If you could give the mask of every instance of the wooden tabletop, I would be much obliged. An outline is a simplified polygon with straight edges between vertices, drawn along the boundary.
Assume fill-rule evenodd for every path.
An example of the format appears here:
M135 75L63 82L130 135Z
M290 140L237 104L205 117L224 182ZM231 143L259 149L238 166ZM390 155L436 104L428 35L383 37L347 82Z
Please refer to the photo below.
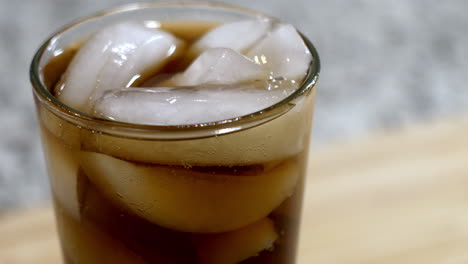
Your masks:
M337 264L464 264L468 263L468 118L460 118L455 120L433 123L410 128L406 130L372 137L364 140L341 144L312 151L309 171L300 249L300 263ZM60 253L55 231L53 214L49 206L0 216L0 264L49 264L60 263Z

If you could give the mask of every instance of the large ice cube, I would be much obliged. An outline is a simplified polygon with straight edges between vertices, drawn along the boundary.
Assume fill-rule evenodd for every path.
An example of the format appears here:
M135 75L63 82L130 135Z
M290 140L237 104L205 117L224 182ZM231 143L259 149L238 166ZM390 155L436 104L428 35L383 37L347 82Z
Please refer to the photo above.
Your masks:
M218 121L241 116L261 110L278 102L287 96L291 91L281 89L270 91L263 89L258 89L252 85L243 86L219 86L183 87L167 88L169 87L116 89L108 91L97 101L94 109L96 115L114 120L133 123L163 125L177 125L202 123Z
M284 24L278 24L275 29L257 44L247 53L247 57L252 58L257 64L264 65L272 72L272 77L279 78L279 77L296 80L301 80L305 75L312 59L310 52L303 40L296 30L292 25Z
M250 59L235 51L227 48L213 48L205 51L182 73L174 77L171 81L174 84L178 86L190 86L204 84L226 84L239 83L260 80L266 80L268 76L268 72L266 68L260 65L255 63Z
M62 81L57 87L58 98L67 105L88 112L90 103L104 91L110 89L129 86L140 75L153 73L161 67L172 57L178 55L183 46L182 42L169 33L156 29L150 29L141 24L127 22L107 27L96 33L83 45L73 59L63 77Z
M311 98L296 106L290 111L277 118L266 123L237 133L233 133L212 137L187 140L162 141L158 140L143 140L93 132L88 130L81 131L82 149L99 152L123 159L148 163L199 166L229 166L257 164L285 159L303 153L307 150L311 124L311 117L315 94L315 90L312 90Z
M107 198L151 222L161 226L185 232L206 233L216 233L234 230L245 226L261 219L269 214L294 192L296 184L302 172L302 168L296 159L254 168L250 173L238 175L216 170L216 168L205 170L187 169L183 167L165 166L134 163L115 158L104 154L92 152L81 152L81 165L84 171L89 178Z
M230 48L239 52L244 52L256 42L264 36L270 28L272 24L270 20L266 19L258 19L256 20L245 20L222 24L201 37L198 41L193 44L189 52L189 53L194 55L199 54L207 49L221 47Z

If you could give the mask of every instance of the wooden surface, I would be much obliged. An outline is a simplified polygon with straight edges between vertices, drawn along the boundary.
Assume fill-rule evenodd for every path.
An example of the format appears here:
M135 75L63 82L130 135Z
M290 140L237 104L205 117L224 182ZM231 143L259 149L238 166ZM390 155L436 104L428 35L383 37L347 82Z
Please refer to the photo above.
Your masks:
M468 118L463 118L446 122L440 122L412 128L405 131L376 136L366 140L337 145L312 152L310 164L300 251L300 264L368 264L372 263L385 264L395 263L400 264L464 264L468 263ZM55 232L51 208L46 208L0 216L0 264L49 264L60 263L60 254Z

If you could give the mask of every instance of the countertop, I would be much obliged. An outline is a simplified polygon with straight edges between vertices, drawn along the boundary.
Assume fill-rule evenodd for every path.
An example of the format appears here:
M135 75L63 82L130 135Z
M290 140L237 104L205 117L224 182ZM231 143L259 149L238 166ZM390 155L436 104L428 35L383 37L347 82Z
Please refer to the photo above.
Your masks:
M350 141L370 135L378 131L397 130L412 124L434 119L444 119L453 115L463 115L468 109L468 33L467 1L404 0L386 1L356 0L337 0L327 1L315 0L265 1L238 0L225 2L251 8L274 15L295 25L315 43L322 59L322 73L320 78L314 125L313 148L325 148L335 141ZM127 3L131 1L95 0L70 1L64 0L32 0L14 1L0 0L0 122L2 129L0 140L0 213L18 207L32 207L49 199L47 183L28 75L28 69L31 58L42 41L59 27L81 16L118 4Z

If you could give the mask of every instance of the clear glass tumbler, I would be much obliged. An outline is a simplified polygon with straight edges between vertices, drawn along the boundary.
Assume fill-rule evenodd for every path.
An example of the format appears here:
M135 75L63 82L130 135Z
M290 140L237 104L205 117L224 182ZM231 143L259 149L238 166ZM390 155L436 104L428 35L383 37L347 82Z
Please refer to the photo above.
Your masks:
M159 25L167 22L190 23L198 21L217 23L267 16L252 11L215 4L179 3L175 4L150 3L125 6L97 14L63 28L44 43L33 59L30 73L43 145L54 202L57 222L65 264L116 263L176 263L223 264L246 263L295 263L308 150L313 112L315 88L320 68L318 54L310 41L303 37L313 57L307 75L298 89L282 101L258 112L223 121L193 125L165 126L131 124L98 118L73 109L59 101L51 92L73 56L81 41L100 28L121 21L134 20Z

